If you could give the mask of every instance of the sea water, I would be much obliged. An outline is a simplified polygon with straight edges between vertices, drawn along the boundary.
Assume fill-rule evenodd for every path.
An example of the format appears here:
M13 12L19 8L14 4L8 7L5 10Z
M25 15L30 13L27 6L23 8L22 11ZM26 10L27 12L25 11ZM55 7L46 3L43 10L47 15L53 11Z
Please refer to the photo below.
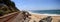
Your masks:
M60 10L30 10L30 12L36 13L45 14L60 14Z
M53 16L60 16L60 10L29 10L28 12L32 14L41 15Z

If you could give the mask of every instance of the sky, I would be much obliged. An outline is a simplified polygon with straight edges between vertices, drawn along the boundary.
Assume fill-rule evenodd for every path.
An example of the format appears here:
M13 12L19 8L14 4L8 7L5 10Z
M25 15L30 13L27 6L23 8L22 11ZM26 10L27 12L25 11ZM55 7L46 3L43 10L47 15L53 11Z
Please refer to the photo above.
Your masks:
M19 10L58 10L59 9L60 11L60 0L11 0L15 2L16 6Z

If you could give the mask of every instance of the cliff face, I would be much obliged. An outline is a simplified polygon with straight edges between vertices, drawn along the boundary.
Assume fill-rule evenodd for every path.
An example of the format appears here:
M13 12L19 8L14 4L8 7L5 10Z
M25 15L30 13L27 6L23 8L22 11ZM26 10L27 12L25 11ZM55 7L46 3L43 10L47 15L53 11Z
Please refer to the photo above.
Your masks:
M16 7L14 2L10 0L0 0L0 16L1 16L8 13L19 11Z

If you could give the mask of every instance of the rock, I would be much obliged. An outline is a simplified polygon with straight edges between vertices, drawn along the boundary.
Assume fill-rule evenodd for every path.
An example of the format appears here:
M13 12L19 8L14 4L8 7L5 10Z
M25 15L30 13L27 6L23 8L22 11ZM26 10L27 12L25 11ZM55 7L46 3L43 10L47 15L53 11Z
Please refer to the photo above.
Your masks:
M52 20L51 16L46 17L48 18L44 18L39 21L40 22L51 22Z
M24 22L29 22L30 18L28 17L32 15L28 13L30 12L24 11L22 11L22 13L24 16L23 20L24 18Z

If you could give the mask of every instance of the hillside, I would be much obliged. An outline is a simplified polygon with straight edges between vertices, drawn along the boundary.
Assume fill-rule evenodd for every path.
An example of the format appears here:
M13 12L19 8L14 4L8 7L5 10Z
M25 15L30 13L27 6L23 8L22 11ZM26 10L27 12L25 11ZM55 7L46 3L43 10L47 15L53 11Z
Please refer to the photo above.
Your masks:
M2 16L2 15L10 13L19 11L16 7L14 2L10 0L0 0L0 16Z

